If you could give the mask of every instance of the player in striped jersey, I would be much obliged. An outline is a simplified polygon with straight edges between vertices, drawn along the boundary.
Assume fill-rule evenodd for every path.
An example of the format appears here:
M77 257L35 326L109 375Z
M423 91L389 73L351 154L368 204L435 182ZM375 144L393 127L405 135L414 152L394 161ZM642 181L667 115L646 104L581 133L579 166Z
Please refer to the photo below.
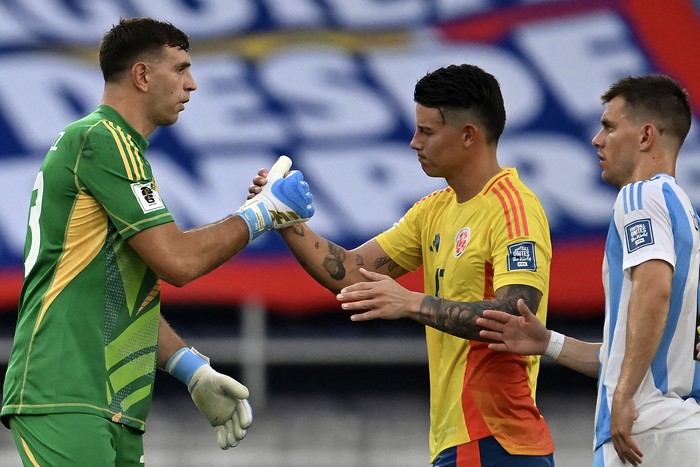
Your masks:
M548 222L538 198L521 182L515 169L501 167L497 160L497 145L505 124L505 111L499 84L493 76L473 65L456 65L436 70L419 80L415 88L416 130L411 144L427 176L445 178L449 186L420 200L390 229L350 252L321 238L303 224L279 232L310 275L339 295L343 309L359 312L351 317L355 320L410 318L426 325L431 394L430 460L436 466L553 466L553 440L534 400L540 359L492 352L482 340L474 322L483 310L494 307L517 314L516 301L523 298L544 322L546 315L551 249ZM412 292L399 285L394 279L423 266L425 294ZM254 194L265 181L266 172L262 170L250 190Z
M479 323L492 329L481 334L505 343L490 345L497 350L545 354L556 358L559 363L599 379L594 448L594 466L605 467L629 464L699 466L700 461L700 363L694 360L698 330L698 274L700 266L700 238L697 214L689 198L675 180L677 156L691 125L691 111L686 93L670 78L660 75L623 78L601 96L606 107L602 117L602 128L592 141L597 149L604 181L620 188L606 242L603 275L606 303L602 344L582 342L547 330L522 306L523 317L517 318L488 310Z
M239 212L213 224L182 233L160 196L146 155L147 137L159 126L174 124L196 86L190 71L189 38L173 25L146 18L123 19L103 37L99 59L106 83L102 103L95 112L67 126L48 151L35 182L29 216L24 268L25 278L20 298L18 321L4 385L2 422L10 427L24 466L104 466L141 465L144 461L142 437L153 391L156 367L165 369L186 384L197 407L217 430L218 441L222 449L237 445L252 422L246 386L211 369L206 358L188 348L160 315L160 279L180 286L216 268L246 246L253 237L276 226L270 211L295 200L304 202L295 211L297 221L314 213L305 208L311 197L300 173L277 179L261 201L245 203ZM273 195L278 184L289 189L278 199Z

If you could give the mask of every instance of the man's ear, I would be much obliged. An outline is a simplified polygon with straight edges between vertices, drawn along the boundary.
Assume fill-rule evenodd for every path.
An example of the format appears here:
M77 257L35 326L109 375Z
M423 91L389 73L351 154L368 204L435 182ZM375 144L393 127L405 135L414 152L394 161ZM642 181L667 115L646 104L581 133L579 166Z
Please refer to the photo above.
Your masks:
M660 135L659 130L656 125L650 123L646 123L640 128L639 143L641 151L646 151L650 149L656 142Z
M462 126L462 131L463 145L466 147L470 146L475 143L476 139L479 137L480 129L476 126L470 123L467 123Z
M148 91L149 78L148 74L149 74L148 66L142 62L138 62L132 66L131 73L132 81L135 87L143 92Z

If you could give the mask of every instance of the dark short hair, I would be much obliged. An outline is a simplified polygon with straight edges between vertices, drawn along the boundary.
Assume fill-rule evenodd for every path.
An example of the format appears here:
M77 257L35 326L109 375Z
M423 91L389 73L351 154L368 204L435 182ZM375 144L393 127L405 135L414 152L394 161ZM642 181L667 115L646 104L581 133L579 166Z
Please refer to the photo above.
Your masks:
M161 53L164 46L176 47L185 51L189 51L189 38L185 33L170 23L156 20L151 18L122 18L118 24L113 26L102 38L99 54L99 61L103 76L106 82L114 81L123 72L131 68L134 63L150 55L157 55Z
M463 64L444 67L428 73L417 82L414 92L414 101L422 106L439 109L445 120L445 113L452 111L469 111L484 129L487 141L497 143L505 127L506 114L500 86L496 78L479 67L471 64Z
M692 116L687 92L673 79L663 74L650 74L638 77L626 77L613 84L601 97L603 103L608 103L617 96L622 97L627 105L641 118L653 119L658 126L660 132L667 131L678 140L680 148L690 129Z

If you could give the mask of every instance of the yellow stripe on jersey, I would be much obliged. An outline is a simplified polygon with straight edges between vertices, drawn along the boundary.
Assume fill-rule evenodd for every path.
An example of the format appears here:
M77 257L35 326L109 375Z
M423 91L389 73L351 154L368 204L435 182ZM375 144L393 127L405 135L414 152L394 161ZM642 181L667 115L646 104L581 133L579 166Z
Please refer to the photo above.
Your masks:
M33 466L38 467L40 467L40 465L37 461L34 455L31 451L28 445L24 439L24 438L20 437L22 447L27 457Z
M50 285L43 297L40 311L35 324L27 353L20 398L20 406L22 405L27 376L34 338L48 309L59 294L97 255L105 241L107 228L107 214L99 203L93 198L81 192L74 205L70 215L66 231L66 237L61 256Z
M121 127L114 124L114 122L109 121L109 123L118 133L121 139L124 143L135 173L139 179L145 179L146 177L138 150L138 148L134 145L130 135L124 133Z
M149 303L150 303L159 295L161 286L161 281L157 280L152 289L146 297L143 302L140 306L136 314L141 313Z
M140 172L143 179L146 179L145 170L143 162L143 158L139 152L138 146L134 143L131 134L125 134L128 141L129 145L135 152L136 161L138 162L138 168Z
M78 196L69 217L63 251L50 286L44 296L40 313L35 325L34 334L37 331L46 312L59 293L97 256L105 242L107 229L107 213L99 202L94 198L82 192Z
M143 170L140 170L136 159L140 157L137 150L129 139L127 139L120 127L116 126L113 122L106 120L101 121L112 134L116 145L118 149L125 168L127 177L133 181L145 179L145 174ZM134 153L136 150L136 156Z
M162 214L155 216L143 219L141 221L134 223L129 223L124 219L116 215L110 211L109 213L112 218L120 222L126 226L117 232L123 236L132 231L136 233L140 232L142 230L139 226L143 224L152 222L163 217L172 217L171 212L166 212Z

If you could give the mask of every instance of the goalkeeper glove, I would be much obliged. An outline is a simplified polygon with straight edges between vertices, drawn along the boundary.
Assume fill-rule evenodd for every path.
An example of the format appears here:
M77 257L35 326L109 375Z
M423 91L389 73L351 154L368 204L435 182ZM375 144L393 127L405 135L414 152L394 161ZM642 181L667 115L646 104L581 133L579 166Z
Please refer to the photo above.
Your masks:
M280 229L297 223L304 222L313 216L315 209L313 203L313 198L308 185L300 171L291 171L285 178L285 174L291 166L292 162L287 156L281 156L269 171L267 184L261 188L261 192L243 204L235 214L243 218L249 229L249 242L255 239L265 231L273 229Z
M212 426L216 428L218 444L224 450L235 446L246 436L247 430L252 423L252 410L247 400L249 393L247 388L229 376L216 372L209 364L209 359L192 348L185 348L180 349L172 355L165 366L165 370L187 385L191 396L198 409L208 420Z

